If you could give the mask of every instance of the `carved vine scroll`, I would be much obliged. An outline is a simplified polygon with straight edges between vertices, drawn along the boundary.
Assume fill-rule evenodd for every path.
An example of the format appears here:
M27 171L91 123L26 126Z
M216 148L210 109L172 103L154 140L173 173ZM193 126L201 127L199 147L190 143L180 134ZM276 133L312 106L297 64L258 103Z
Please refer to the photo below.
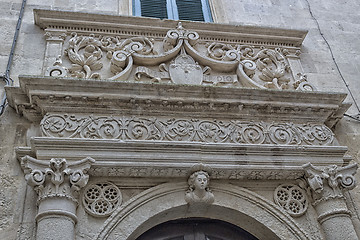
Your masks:
M64 41L64 54L44 74L56 77L65 77L107 79L121 81L160 81L171 82L176 84L217 85L271 89L293 89L306 91L315 89L298 69L291 69L290 59L298 61L299 52L292 48L264 46L253 46L241 44L204 41L200 41L200 37L197 32L186 29L179 23L176 29L170 29L161 41L144 36L107 36L92 34L86 35L78 33L71 33L70 40L67 36Z

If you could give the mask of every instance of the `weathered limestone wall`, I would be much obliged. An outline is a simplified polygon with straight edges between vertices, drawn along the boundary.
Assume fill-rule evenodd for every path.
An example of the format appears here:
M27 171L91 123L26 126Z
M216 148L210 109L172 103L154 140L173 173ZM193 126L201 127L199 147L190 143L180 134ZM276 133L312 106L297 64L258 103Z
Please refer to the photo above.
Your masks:
M308 80L316 86L319 91L347 92L348 96L346 100L353 104L346 114L353 115L360 114L360 82L358 77L360 73L360 46L359 42L360 36L360 24L358 13L353 10L360 8L360 1L312 0L291 1L269 0L265 1L259 0L229 0L219 7L213 2L214 9L218 9L216 17L217 21L233 24L244 24L301 29L305 29L309 31L303 43L301 59L305 74L308 76ZM360 164L360 122L345 116L333 129L340 144L349 147L348 153ZM360 217L360 188L358 185L352 192L352 196L348 202L354 202L355 216ZM347 84L353 96L353 99L345 85ZM360 179L359 171L356 179Z
M322 91L348 92L345 82L348 84L356 102L360 106L360 90L358 77L360 73L360 24L356 10L360 8L360 2L356 0L341 1L335 0L293 0L289 1L273 0L225 0L221 1L211 0L215 20L220 23L239 24L279 27L310 30L303 44L301 60L309 81ZM24 194L35 194L32 189L25 190L26 186L23 173L15 157L14 147L26 145L26 135L31 133L31 124L16 114L13 109L7 108L5 112L0 118L0 239L16 239L21 230L31 237L35 203L23 204ZM68 0L28 0L15 53L11 71L11 76L17 86L17 76L22 74L31 75L41 75L45 44L42 30L34 24L33 15L33 9L40 8L58 10L78 11L118 15L131 13L131 0L90 0L86 1ZM1 18L0 31L3 35L0 39L0 74L2 75L5 71L17 20L22 0L0 0L0 12ZM334 130L341 145L349 146L349 154L354 158L356 162L360 163L360 123L345 116L336 126ZM360 215L360 186L353 189L348 201L355 217ZM352 116L359 113L355 103L347 113ZM22 229L18 229L20 222L30 222ZM262 194L271 196L268 191ZM349 95L347 101L353 102ZM357 178L360 182L360 172ZM340 77L339 70L344 79Z

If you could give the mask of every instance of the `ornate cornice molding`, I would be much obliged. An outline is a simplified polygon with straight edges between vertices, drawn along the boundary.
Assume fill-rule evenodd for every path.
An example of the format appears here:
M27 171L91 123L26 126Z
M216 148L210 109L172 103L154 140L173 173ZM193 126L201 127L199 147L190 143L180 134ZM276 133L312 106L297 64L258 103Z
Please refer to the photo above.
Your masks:
M120 35L124 36L144 35L148 37L161 38L165 36L168 30L176 25L178 21L168 20L163 20L151 18L146 18L127 16L120 16L95 14L67 11L59 11L39 9L34 9L35 24L44 29L63 29L71 32L94 33L94 32L109 35ZM183 24L185 28L191 29L196 31L201 35L203 40L229 42L264 45L287 46L300 46L308 31L302 30L272 28L266 27L233 25L206 23L184 21Z
M10 106L14 107L18 113L22 114L32 121L40 121L46 113L60 112L69 114L90 113L108 116L117 114L121 112L126 115L171 116L179 115L184 117L197 118L232 119L248 121L260 121L264 120L277 122L312 123L326 123L329 128L334 124L332 116L338 116L340 112L345 111L350 105L342 103L347 94L339 93L306 92L283 90L271 90L236 88L229 88L213 86L180 85L160 83L152 83L116 82L108 80L98 80L28 76L19 76L20 87L6 87Z

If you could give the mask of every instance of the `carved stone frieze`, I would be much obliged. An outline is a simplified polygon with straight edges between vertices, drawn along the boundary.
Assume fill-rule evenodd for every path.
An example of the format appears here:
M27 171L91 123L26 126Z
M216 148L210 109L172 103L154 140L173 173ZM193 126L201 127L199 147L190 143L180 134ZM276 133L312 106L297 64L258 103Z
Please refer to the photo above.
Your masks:
M21 158L21 165L24 171L27 183L34 188L38 195L38 203L47 198L58 197L62 197L70 199L77 203L80 189L86 185L89 177L87 172L90 168L92 163L95 162L92 158L87 158L70 164L63 158L54 158L49 161L44 161L38 160L29 156L25 156Z
M309 201L307 197L306 191L294 184L281 184L275 189L274 194L274 199L275 203L285 210L289 214L294 217L298 217L304 214L306 211L308 207L308 203Z
M188 167L128 167L98 167L89 169L89 174L93 176L132 177L140 177L144 178L148 177L152 178L157 177L161 178L164 177L188 177ZM289 179L295 179L300 178L303 174L300 170L296 171L292 170L291 171L281 170L256 170L235 168L229 169L218 169L214 167L212 170L212 179L218 179L241 180L261 180L266 179L270 180Z
M333 165L323 168L319 168L314 166L310 163L303 166L306 175L307 181L312 191L312 195L314 202L313 204L316 205L321 202L326 201L330 199L344 198L343 191L353 189L356 185L355 177L354 176L358 167L358 164L352 164L344 167L340 167Z
M103 182L99 183L95 183L88 186L84 189L82 200L83 205L86 211L91 215L97 217L102 217L109 216L122 202L122 195L120 189L114 184L110 182Z
M334 139L332 131L324 125L316 124L269 123L261 122L252 122L211 120L144 117L114 117L84 116L49 114L44 117L40 124L43 136L51 137L105 139L137 140L180 141L219 143L254 144L308 145L331 145Z
M213 85L223 84L227 86L260 88L267 89L281 89L314 90L313 86L307 82L306 77L298 78L295 74L302 74L299 69L291 69L288 58L295 62L299 54L289 54L295 51L286 47L262 46L255 46L243 44L200 41L200 34L195 31L185 29L179 22L177 28L168 30L167 34L163 37L162 42L146 36L126 36L102 35L93 33L87 34L72 32L70 38L66 40L64 46L65 50L63 58L64 64L55 64L46 70L46 76L59 76L58 72L64 73L64 68L67 76L78 78L106 78L111 80L150 81L158 82L163 81L178 84ZM306 83L306 87L302 87Z

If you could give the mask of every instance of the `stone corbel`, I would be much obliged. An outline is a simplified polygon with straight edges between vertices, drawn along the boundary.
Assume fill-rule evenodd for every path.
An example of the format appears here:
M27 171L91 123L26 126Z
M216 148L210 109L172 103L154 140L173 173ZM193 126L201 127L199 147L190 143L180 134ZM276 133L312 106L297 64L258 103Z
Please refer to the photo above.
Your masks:
M305 172L305 176L310 187L314 206L318 214L318 222L322 225L326 238L330 240L334 239L358 239L353 225L351 219L351 213L348 209L345 200L344 192L353 189L356 184L354 176L358 167L357 164L352 164L344 167L340 167L333 165L323 168L319 168L314 166L310 163L303 165ZM342 229L342 231L338 231L338 229Z
M63 158L54 158L49 161L38 160L29 156L25 156L21 158L21 165L25 174L25 178L28 184L34 188L38 195L38 213L36 217L37 225L37 239L75 239L75 234L74 227L77 221L76 210L78 203L79 191L87 184L89 177L87 172L95 160L89 157L79 161L69 163Z

